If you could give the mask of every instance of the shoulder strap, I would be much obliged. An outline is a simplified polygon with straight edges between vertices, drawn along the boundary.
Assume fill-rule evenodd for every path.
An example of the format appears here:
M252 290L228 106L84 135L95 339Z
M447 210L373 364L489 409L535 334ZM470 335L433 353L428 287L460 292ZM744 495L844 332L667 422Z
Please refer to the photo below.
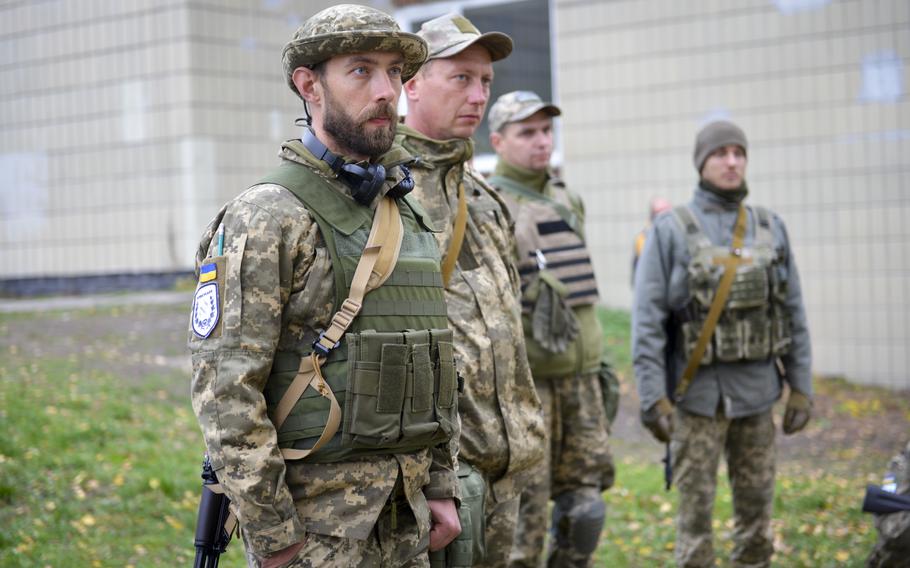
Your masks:
M330 401L329 415L325 428L312 448L305 450L286 448L281 450L285 460L302 459L325 445L337 432L341 418L341 409L334 394L321 372L321 367L331 350L337 346L347 329L360 312L364 297L368 292L381 286L391 274L398 259L404 231L397 204L392 198L383 197L375 211L370 234L354 275L349 294L333 317L329 326L314 345L314 350L309 356L302 358L297 375L279 402L273 417L274 427L279 429L308 386L312 386L322 396Z
M742 248L746 225L746 211L744 206L740 205L734 230L730 255L721 261L725 264L725 270L718 287L694 349L690 357L673 397L678 401L682 399L690 384L699 366L708 344L714 332L717 322L728 297L738 266L741 261L740 252Z
M442 278L444 287L447 288L463 243L467 220L467 205L463 181L458 184L458 203L456 215L454 221L453 233L441 265Z
M579 217L567 206L547 196L529 189L512 179L504 176L492 176L486 180L491 185L501 190L526 199L545 203L553 207L557 213L579 237L583 238L583 228Z
M683 231L690 256L694 257L698 250L705 247L711 246L711 242L702 230L697 220L688 205L680 205L672 208L672 214Z
M329 181L309 167L290 161L285 161L262 179L258 183L271 183L283 186L290 191L313 213L344 234L349 235L370 219L370 211L330 186Z
M754 212L757 218L755 233L755 240L756 244L763 244L774 247L774 239L771 226L772 220L770 212L767 208L760 206L752 206L751 208Z

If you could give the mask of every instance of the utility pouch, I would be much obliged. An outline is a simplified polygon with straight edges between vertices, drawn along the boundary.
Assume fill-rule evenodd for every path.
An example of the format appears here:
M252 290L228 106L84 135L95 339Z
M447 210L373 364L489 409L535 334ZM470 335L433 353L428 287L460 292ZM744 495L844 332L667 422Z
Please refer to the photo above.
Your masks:
M781 304L774 302L771 308L772 317L771 322L771 351L774 356L782 356L789 353L792 341L791 320L788 310Z
M451 330L443 330L400 332L379 332L368 330L360 333L346 333L349 362L348 391L345 403L342 430L342 447L361 448L388 448L430 444L448 440L454 432L457 408L453 401L456 384Z
M742 328L739 320L732 312L723 312L720 317L714 331L714 343L716 360L723 362L734 362L743 359L742 339L741 336Z
M605 359L601 361L598 376L601 385L602 393L603 403L608 425L612 425L618 412L620 396L620 385L618 377L610 364Z
M457 472L461 496L461 502L458 512L462 532L442 550L429 553L431 568L468 568L481 562L485 556L485 509L486 483L480 472L464 462L460 462Z
M683 344L683 352L687 361L690 358L698 342L703 320L693 320L682 323L680 327L682 332L680 338ZM704 353L698 365L708 365L713 362L714 356L712 342L708 341Z
M744 360L765 360L771 355L771 321L767 314L767 307L742 311L740 322Z

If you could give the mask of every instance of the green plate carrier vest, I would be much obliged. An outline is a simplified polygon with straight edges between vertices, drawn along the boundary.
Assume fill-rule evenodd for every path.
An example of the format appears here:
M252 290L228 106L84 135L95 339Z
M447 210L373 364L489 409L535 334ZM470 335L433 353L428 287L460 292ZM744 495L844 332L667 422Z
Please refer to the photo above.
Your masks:
M445 443L454 435L457 423L457 381L451 332L448 328L437 241L428 228L425 212L408 196L398 200L404 231L398 262L385 284L365 295L361 312L352 322L343 339L331 352L321 370L343 410L341 426L330 442L303 460L322 463L342 461L360 456L411 452ZM369 235L373 212L340 194L309 168L287 161L259 183L276 183L296 194L316 220L331 257L335 284L335 309L347 298L354 273ZM297 402L277 434L280 448L308 449L313 446L326 425L330 403L309 387ZM270 415L296 375L302 355L310 350L308 345L299 352L277 352L264 392Z
M755 242L752 247L742 249L742 257L752 261L739 265L728 298L700 364L707 365L715 361L727 362L764 360L786 354L789 350L792 337L789 313L786 307L787 285L786 259L783 252L775 248L770 213L762 207L752 207L757 219ZM684 356L687 360L694 350L724 270L723 266L714 262L715 258L730 255L727 248L713 245L703 231L688 206L683 205L673 209L674 217L684 232L691 260L688 267L688 281L691 299L685 307L673 314L682 331L679 335Z

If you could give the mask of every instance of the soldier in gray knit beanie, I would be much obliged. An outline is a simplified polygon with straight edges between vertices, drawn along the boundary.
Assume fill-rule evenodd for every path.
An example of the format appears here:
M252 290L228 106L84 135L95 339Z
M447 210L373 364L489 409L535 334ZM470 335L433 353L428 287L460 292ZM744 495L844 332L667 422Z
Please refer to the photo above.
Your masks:
M729 145L737 145L743 148L744 152L748 151L747 139L742 129L728 121L721 120L709 123L697 134L694 152L694 164L696 169L700 174L708 156L716 149Z
M779 427L786 436L799 432L811 421L813 402L811 342L798 272L784 221L768 208L744 203L750 193L746 181L748 142L742 129L729 121L715 121L704 126L696 136L693 159L699 178L691 201L655 218L635 270L632 328L633 365L643 425L672 451L668 481L678 489L675 553L676 566L715 566L717 561L712 530L719 460L725 456L733 503L732 551L723 563L736 566L771 566L775 545L772 519L775 496L776 401L786 399Z

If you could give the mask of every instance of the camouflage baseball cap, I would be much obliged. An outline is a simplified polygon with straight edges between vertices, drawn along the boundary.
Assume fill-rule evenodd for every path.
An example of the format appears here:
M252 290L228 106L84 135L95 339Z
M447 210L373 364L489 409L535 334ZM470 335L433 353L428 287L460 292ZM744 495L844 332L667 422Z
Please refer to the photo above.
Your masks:
M378 51L400 52L405 58L402 81L410 80L427 58L427 46L424 39L415 34L403 32L395 20L386 13L370 7L351 4L339 4L326 9L312 16L298 29L283 49L282 60L287 82L293 92L298 94L291 78L295 69L302 66L310 67L339 54Z
M561 115L561 109L552 103L545 103L536 93L529 91L513 91L500 96L490 109L488 119L490 132L498 131L507 124L523 120L542 110L552 117Z
M477 42L488 50L492 61L504 59L511 53L513 46L512 39L506 34L499 32L488 32L483 34L465 17L456 13L450 13L424 23L417 34L428 42L429 54L428 60L451 57L466 49Z

